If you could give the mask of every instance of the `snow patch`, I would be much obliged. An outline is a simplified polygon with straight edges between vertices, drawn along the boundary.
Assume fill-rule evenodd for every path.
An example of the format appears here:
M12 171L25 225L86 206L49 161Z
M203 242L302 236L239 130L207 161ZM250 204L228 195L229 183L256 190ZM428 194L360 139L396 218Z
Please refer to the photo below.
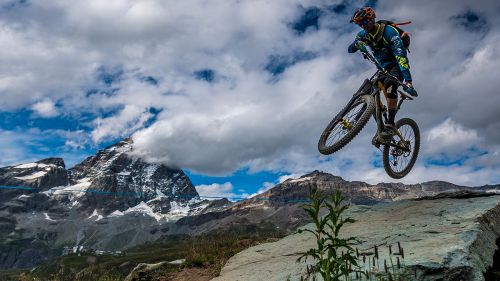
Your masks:
M301 182L308 181L312 179L312 177L302 177L304 178L294 179L290 180L289 183L296 183Z
M36 163L25 163L27 164L23 164L13 167L19 169L23 169L34 168L38 166L38 164Z
M169 212L171 215L176 216L186 216L189 214L190 208L187 204L183 206L175 201L171 201L173 202L170 202L171 208Z
M89 178L83 178L78 181L75 185L66 186L62 187L55 187L49 190L50 192L51 190L54 195L57 195L65 193L77 193L76 195L77 197L81 197L85 192L91 184L91 179Z
M162 219L161 215L155 213L150 206L148 206L145 202L141 201L139 204L131 208L130 208L123 212L125 214L131 213L142 214L145 216L147 215L152 217L159 221Z
M34 163L25 163L27 164L23 164L15 166L14 168L19 169L40 168L46 168L57 167L56 165L52 164Z
M98 213L96 209L94 209L93 213L87 218L90 219L95 219L95 221L99 221L99 220L103 219L103 216Z
M51 221L56 221L51 218L50 217L47 212L44 212L45 219Z
M128 171L129 172L123 171L119 173L116 175L124 176L128 176L132 173Z
M262 203L255 203L251 204L245 205L239 208L242 209L250 209L257 208L262 209L266 210L264 209L269 209L269 206L266 205Z
M109 215L106 217L119 217L124 215L124 213L118 210L116 210Z
M30 196L22 194L23 195L18 196L18 199L27 198L31 197Z
M121 145L116 145L111 147L105 150L108 151L114 151L118 153L123 153L132 151L132 144L128 142L123 142L127 144Z
M48 172L43 171L39 171L39 172L34 173L30 175L19 177L15 177L16 179L23 180L33 180L41 177L45 175Z
M208 207L210 203L205 203L207 204L203 204L191 210L190 216L191 215L196 215L200 213L202 211L207 207Z
M144 173L145 171L145 177L147 180L151 180L152 177L154 173L155 173L159 166L158 164L151 164L146 167Z

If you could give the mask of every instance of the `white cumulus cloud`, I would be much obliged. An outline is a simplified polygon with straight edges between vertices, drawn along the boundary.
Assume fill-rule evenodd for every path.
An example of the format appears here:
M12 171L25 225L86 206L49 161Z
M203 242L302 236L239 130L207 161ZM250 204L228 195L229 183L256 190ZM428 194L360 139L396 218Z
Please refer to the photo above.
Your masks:
M55 0L16 4L0 10L0 43L5 51L0 53L0 111L14 111L30 107L42 117L90 112L93 116L91 137L95 144L133 134L136 154L151 160L209 175L227 175L246 167L250 172L267 171L301 174L317 169L354 179L387 180L378 163L380 152L369 144L375 129L372 121L348 147L330 157L319 155L316 146L319 135L330 120L346 103L365 78L376 70L358 54L348 54L346 49L359 29L348 22L351 14L361 3L347 0L345 12L336 13L327 7L335 3L325 0L257 0L253 1L223 0L147 1ZM412 34L410 63L415 85L420 94L418 98L403 105L398 117L410 117L416 120L422 132L422 150L411 180L425 179L434 174L423 160L441 152L460 155L468 142L477 142L478 149L488 154L472 156L462 163L472 176L475 172L494 181L491 171L498 171L498 162L494 156L500 143L500 95L496 94L500 82L495 71L500 65L500 3L496 1L456 1L451 5L445 1L390 1L377 2L377 17L399 21L413 20L412 25L403 27ZM313 5L322 11L317 30L312 26L300 35L293 29L294 23ZM194 74L204 70L212 74L213 81L198 80ZM117 70L118 74L108 81L102 77L102 70ZM273 67L284 70L275 76L267 70ZM68 146L79 147L74 142L68 142ZM480 171L475 165L491 170ZM49 101L58 101L56 107Z
M49 100L44 100L46 101L42 101L35 103L32 107L32 109L40 116L45 118L54 117L58 115L59 114L56 107L53 102Z
M207 185L199 185L195 186L198 193L203 199L215 200L221 198L227 198L232 201L236 201L249 195L245 193L241 194L235 192L234 187L231 182L227 182L222 184L215 183Z

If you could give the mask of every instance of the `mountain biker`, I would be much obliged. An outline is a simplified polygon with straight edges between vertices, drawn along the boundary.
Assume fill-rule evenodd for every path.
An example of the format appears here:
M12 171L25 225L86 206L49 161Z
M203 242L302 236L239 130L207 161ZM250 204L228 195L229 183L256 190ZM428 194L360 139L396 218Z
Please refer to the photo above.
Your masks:
M401 81L404 79L405 84L413 89L412 78L410 73L406 50L398 30L390 25L386 25L383 29L383 25L375 21L376 16L374 10L370 7L364 7L355 11L350 22L354 22L363 29L357 35L354 42L348 48L348 53L354 53L359 50L366 50L364 46L369 46L373 52L374 57L378 60L383 68ZM383 82L386 89L389 89L387 102L388 106L388 121L386 126L381 133L381 137L385 139L390 139L394 133L395 127L394 121L397 110L397 87L396 83L387 77Z

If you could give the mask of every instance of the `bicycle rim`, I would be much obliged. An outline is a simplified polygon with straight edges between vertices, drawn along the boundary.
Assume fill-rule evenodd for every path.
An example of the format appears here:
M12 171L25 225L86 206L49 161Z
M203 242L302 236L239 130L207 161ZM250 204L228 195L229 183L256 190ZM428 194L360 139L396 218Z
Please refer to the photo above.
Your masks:
M384 163L384 167L389 176L398 179L407 175L411 170L418 156L420 144L420 138L418 126L412 119L405 118L398 121L396 125L403 138L402 140L398 135L392 137L391 144L408 148L410 151L405 151L397 147L386 145L384 147L383 157Z

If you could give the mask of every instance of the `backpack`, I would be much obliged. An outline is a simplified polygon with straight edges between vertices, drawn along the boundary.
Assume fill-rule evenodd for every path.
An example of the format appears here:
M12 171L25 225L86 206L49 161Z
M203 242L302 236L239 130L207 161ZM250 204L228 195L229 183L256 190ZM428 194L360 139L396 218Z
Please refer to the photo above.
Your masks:
M409 51L410 40L410 36L408 32L405 31L398 27L400 25L406 25L411 23L411 21L400 23L395 23L391 21L387 20L380 20L376 22L381 25L382 32L380 32L375 40L376 42L380 42L382 39L384 32L386 26L389 25L395 28L398 32L402 40L404 48Z

